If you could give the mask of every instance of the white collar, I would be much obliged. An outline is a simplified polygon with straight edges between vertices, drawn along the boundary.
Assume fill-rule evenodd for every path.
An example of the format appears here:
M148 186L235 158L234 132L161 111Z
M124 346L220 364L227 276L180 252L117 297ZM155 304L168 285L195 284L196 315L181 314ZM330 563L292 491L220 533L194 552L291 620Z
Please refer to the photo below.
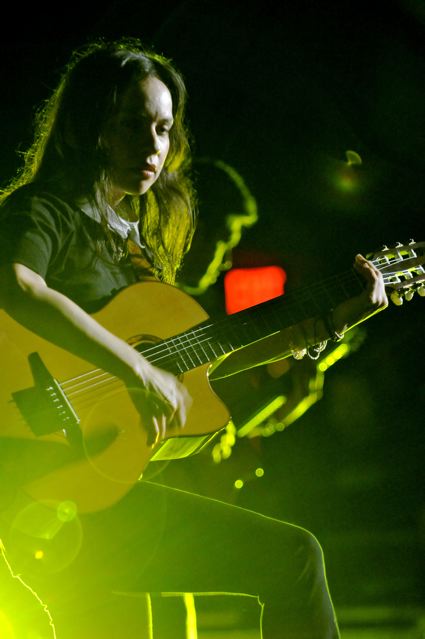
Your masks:
M122 239L130 239L144 249L144 246L140 240L139 227L139 221L129 221L118 215L112 207L108 204L106 204L106 217L109 228L117 233ZM91 205L91 203L86 199L77 200L78 207L89 217L97 222L101 223L101 216L99 210Z

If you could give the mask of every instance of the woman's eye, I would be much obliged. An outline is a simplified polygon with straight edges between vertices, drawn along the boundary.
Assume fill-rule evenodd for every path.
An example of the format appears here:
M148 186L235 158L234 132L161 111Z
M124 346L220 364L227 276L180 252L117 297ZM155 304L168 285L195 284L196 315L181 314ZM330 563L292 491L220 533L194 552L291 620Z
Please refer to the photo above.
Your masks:
M129 117L125 117L119 121L119 125L122 130L133 133L136 132L136 133L140 132L150 125L144 119L138 118ZM155 128L156 135L165 136L169 135L171 127L168 123L163 124L158 124Z
M165 135L169 134L170 130L171 129L167 126L161 126L157 128L157 133L160 135Z

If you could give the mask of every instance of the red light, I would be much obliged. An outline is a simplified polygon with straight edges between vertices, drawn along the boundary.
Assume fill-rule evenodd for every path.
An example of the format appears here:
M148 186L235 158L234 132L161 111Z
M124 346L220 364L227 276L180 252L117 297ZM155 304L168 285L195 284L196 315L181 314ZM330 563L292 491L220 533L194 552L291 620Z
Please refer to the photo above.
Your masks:
M283 294L286 280L286 273L283 268L276 266L264 266L266 267L242 268L236 268L229 271L225 274L224 281L225 301L226 313L231 314L271 299Z

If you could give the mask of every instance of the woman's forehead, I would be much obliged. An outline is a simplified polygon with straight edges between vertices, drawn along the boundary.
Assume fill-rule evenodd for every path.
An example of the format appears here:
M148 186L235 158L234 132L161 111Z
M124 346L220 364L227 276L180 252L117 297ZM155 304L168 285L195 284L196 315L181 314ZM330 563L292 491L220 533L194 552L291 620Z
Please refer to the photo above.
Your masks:
M162 117L172 117L173 106L171 93L166 85L159 79L155 76L148 76L144 78L131 83L125 90L118 101L117 108L120 112L131 113L145 113L153 110L159 112Z

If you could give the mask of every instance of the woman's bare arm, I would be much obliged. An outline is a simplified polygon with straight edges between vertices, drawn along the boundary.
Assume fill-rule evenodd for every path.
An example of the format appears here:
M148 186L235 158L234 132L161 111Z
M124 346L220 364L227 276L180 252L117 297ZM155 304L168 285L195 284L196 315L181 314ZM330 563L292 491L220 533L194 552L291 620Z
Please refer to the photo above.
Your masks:
M321 318L313 318L291 327L282 330L249 346L236 351L225 357L215 366L212 375L215 378L225 377L255 366L260 365L279 358L283 358L329 338L328 329ZM357 255L353 266L365 281L365 288L360 294L342 303L333 310L333 322L336 333L343 335L347 330L387 307L388 301L381 273L368 261L363 256Z
M142 418L143 423L148 432L148 442L153 443L164 434L168 423L172 417L173 425L183 426L185 422L190 400L187 392L175 376L152 365L127 343L104 328L92 317L66 296L49 287L41 276L22 264L11 264L0 268L0 304L13 319L40 336L122 379L129 389ZM136 397L138 389L143 395Z

